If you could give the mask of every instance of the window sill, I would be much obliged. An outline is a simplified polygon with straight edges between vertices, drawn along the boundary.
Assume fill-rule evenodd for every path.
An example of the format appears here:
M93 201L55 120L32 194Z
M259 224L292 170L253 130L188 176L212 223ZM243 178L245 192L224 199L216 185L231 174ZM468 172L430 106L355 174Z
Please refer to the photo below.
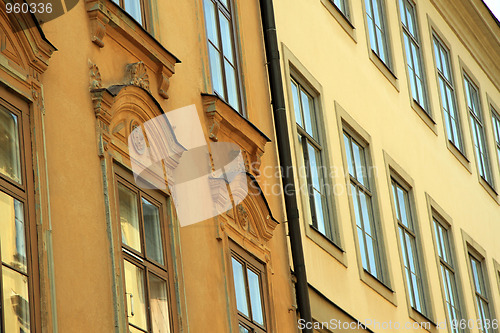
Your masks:
M479 182L481 185L485 190L497 204L500 204L498 197L498 194L492 185L483 178L482 176L478 175Z
M362 267L360 265L360 278L365 284L387 300L395 306L397 307L397 300L396 293L384 283L375 277L367 271Z
M409 317L416 322L421 324L420 327L421 327L427 331L433 333L438 332L436 323L425 315L421 313L412 307L409 307Z
M347 262L347 257L345 251L310 224L305 225L306 236L337 260L340 263L347 268L348 267Z
M471 168L470 166L470 162L466 156L448 139L447 140L447 145L448 149L470 174L472 174Z
M387 79L394 87L399 93L399 87L398 79L396 76L392 71L379 57L370 47L369 52L369 56L371 60L374 64L379 70Z
M357 44L356 30L352 23L351 22L348 17L347 17L333 4L331 0L320 0L324 6L329 12L337 21L340 25L345 31L353 40Z
M438 136L437 128L437 124L436 123L430 114L426 111L425 111L423 107L411 97L411 105L413 109L429 128L433 131L436 136Z

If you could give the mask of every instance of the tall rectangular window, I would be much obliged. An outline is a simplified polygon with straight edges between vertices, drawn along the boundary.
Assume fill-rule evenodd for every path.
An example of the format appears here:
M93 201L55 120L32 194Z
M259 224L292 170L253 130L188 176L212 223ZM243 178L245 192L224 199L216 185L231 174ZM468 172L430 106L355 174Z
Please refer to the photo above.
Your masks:
M171 332L172 326L170 308L171 303L170 296L169 273L167 269L168 264L167 256L166 217L164 211L166 203L159 195L145 192L120 178L117 184L118 201L121 232L126 305L129 330L134 333L145 332L150 333Z
M240 81L236 45L235 39L236 35L234 27L233 16L232 0L204 0L205 19L209 60L213 92L225 101L238 112L242 113Z
M389 67L391 67L391 63L389 49L384 6L385 5L384 0L365 0L366 11L368 28L371 48L376 55Z
M473 134L474 146L476 154L476 158L480 175L485 181L492 185L492 177L488 151L485 136L485 131L483 123L482 113L478 89L468 76L464 75L465 92L470 119L471 130Z
M265 333L267 325L265 312L264 266L260 263L246 255L243 256L233 251L231 260L232 266L234 289L236 300L236 306L238 314L239 329L239 333L255 333L253 332Z
M459 113L457 105L452 74L451 64L449 55L449 51L445 45L434 34L433 41L435 58L438 76L441 101L448 139L457 149L463 153L464 151L462 132L460 124Z
M416 10L415 5L412 0L400 0L400 11L403 29L404 45L406 53L406 58L411 90L413 98L428 114L429 112L427 97L426 87L422 57L422 51L420 45L420 40L418 28L418 22L416 16Z
M316 113L314 98L295 80L291 78L291 88L294 112L296 119L298 138L301 149L307 176L307 190L309 197L313 227L333 241L333 231L330 222L330 214L328 206L327 185L326 175L327 171L325 167L322 140L318 128L318 121Z
M484 264L484 260L474 255L473 253L469 252L469 262L472 276L475 295L475 300L476 310L480 320L481 324L479 328L480 331L486 333L492 333L495 331L492 327L492 316L489 301L489 296L485 278L484 276L485 272Z
M500 162L500 114L496 112L496 111L491 105L492 116L493 128L495 139L496 147L498 158L499 164Z
M448 324L452 332L455 333L464 332L458 324L463 319L457 286L457 281L455 271L455 264L451 246L450 233L449 229L442 224L435 218L433 218L434 226L434 234L438 251L440 266L440 272L442 283L444 290L446 308L448 319Z
M31 222L30 207L32 201L33 185L31 166L31 144L29 132L29 110L19 110L13 107L0 105L0 332L28 332L37 330L34 324L32 309L36 306L36 281L30 281L32 277L31 272L37 269L36 253L30 254L30 250L37 250L32 241L33 229Z
M393 178L392 183L392 188L395 211L398 224L398 231L406 279L407 289L409 296L411 307L423 315L428 315L428 310L425 297L421 264L420 252L418 248L416 228L408 191L395 180Z
M349 173L351 192L351 197L357 229L357 235L363 268L373 276L382 281L383 275L381 264L379 244L372 200L373 195L371 189L368 171L367 157L366 148L355 140L352 136L344 131L344 142Z
M347 1L349 0L331 0L333 3L340 11L344 16L348 18L349 16Z

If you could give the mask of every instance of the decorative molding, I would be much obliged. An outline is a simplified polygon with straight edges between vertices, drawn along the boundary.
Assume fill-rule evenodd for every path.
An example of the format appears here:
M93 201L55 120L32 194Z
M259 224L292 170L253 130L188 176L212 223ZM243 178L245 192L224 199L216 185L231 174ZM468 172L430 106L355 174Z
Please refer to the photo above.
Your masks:
M243 228L241 229L247 230L248 228L249 220L249 216L248 212L242 204L238 204L237 207L237 212L239 225Z
M158 90L159 95L166 99L170 98L167 92L170 85L170 78L172 75L172 73L168 71L164 66L161 71L158 75L159 81L159 92Z
M96 64L94 64L89 58L88 62L89 68L90 85L90 89L98 89L102 88L102 82L101 75L99 69Z
M216 95L202 94L204 113L207 119L207 127L209 138L213 141L232 142L238 145L242 151L245 162L246 170L256 176L260 174L261 157L264 153L264 145L271 140L253 124L246 119Z
M106 12L106 8L103 2L99 1L87 1L88 6L87 9L90 21L91 41L101 48L104 47L104 38L106 34L106 27L111 20Z
M134 63L127 65L126 69L127 77L128 75L127 83L133 85L140 87L144 89L150 93L149 79L149 75L146 66L141 60L140 62Z
M99 122L101 122L100 127L104 129L105 131L109 133L109 126L111 122L112 115L111 114L111 109L113 102L114 96L106 89L100 88L102 89L95 89L91 90L91 95L94 113Z

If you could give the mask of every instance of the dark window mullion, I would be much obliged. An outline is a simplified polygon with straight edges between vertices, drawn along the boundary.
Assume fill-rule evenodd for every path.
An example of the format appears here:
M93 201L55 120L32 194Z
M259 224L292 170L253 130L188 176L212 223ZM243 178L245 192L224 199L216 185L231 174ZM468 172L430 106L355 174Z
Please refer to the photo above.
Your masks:
M321 151L322 149L321 145L299 125L297 124L298 131L301 136L306 138L308 142L310 142L317 150Z
M352 176L350 176L351 181L353 182L355 186L361 190L362 192L370 197L370 199L372 198L372 194L371 191L362 184L355 178Z

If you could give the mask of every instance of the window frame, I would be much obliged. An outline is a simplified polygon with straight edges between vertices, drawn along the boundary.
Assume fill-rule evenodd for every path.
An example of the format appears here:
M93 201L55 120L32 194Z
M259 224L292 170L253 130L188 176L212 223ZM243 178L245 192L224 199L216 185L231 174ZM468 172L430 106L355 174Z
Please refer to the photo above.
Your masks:
M238 331L240 325L246 327L250 332L263 333L270 332L271 323L270 325L271 318L269 311L269 287L267 270L265 264L255 257L249 252L245 250L238 244L229 237L229 253L230 281L233 307L237 317L237 323ZM243 314L237 309L236 298L236 292L232 262L233 259L239 262L243 266L247 306L249 311L249 315L251 315L252 309L248 282L247 269L258 275L261 289L260 293L263 316L263 325L253 321L253 319Z
M488 258L485 249L471 237L462 229L462 235L465 258L471 289L471 295L474 301L474 307L475 319L476 321L480 319L476 296L476 289L470 259L472 255L481 265L481 271L483 278L484 287L488 297L488 304L491 320L496 319L495 305L488 273ZM492 329L489 332L497 333L499 329Z
M490 326L492 321L494 318L494 308L491 306L492 302L491 291L488 283L486 265L485 258L473 249L469 247L468 251L468 255L467 259L470 273L472 277L471 281L472 285L472 290L474 301L477 320L480 320L481 316L478 311L479 309L478 299L487 304L488 308L489 316L485 319L490 321ZM481 279L480 284L483 283L483 286L487 295L484 295L480 292L478 290L475 283L474 275L472 267L472 261L478 262L480 271L477 272L482 276L478 275L478 279ZM491 333L495 332L496 330L490 327L486 332L484 329L480 329L480 332L484 332Z
M152 332L152 315L150 307L150 276L151 274L165 282L168 301L169 321L169 328L172 333L178 328L178 319L175 314L177 309L175 290L175 284L173 276L173 257L167 253L171 247L171 235L167 232L172 223L172 218L169 207L170 203L170 198L160 191L146 189L142 189L134 185L133 177L125 168L114 163L114 180L116 204L116 213L120 222L119 206L119 188L118 184L120 184L137 195L137 206L140 230L140 241L142 253L123 243L120 223L117 227L119 231L118 239L120 243L118 246L120 253L121 281L123 288L123 301L125 314L126 327L131 326L142 332L144 330L129 323L129 310L127 306L126 284L124 270L124 265L125 261L137 267L143 271L144 294L146 309L147 332ZM164 261L163 265L148 258L145 239L146 239L142 208L142 198L146 199L155 206L159 208L160 231L162 238L162 252Z
M287 99L288 124L294 151L294 164L297 168L296 177L296 187L300 188L307 185L305 177L301 171L303 166L300 156L298 137L296 129L297 125L293 108L293 100L290 80L292 77L303 85L307 87L309 92L315 97L316 115L322 119L326 119L323 106L324 105L322 87L320 83L307 70L301 63L297 57L282 42L283 65L285 76ZM307 203L308 198L302 192L297 197L298 203L304 216L302 220L306 236L344 266L347 267L347 255L343 248L343 242L342 223L339 223L338 212L338 200L327 200L332 213L331 218L332 227L337 237L334 242L311 226L309 214L310 214L310 207ZM322 125L318 127L319 134L322 140L322 146L325 153L324 163L329 169L333 162L329 153L331 145ZM334 177L327 177L328 184L333 189L334 181Z
M384 229L381 222L381 213L379 203L377 179L374 174L376 167L373 163L371 147L371 137L342 107L338 102L334 102L337 115L338 130L341 149L346 191L349 197L348 201L352 231L355 242L355 246L358 270L360 278L365 284L395 306L397 306L396 294L392 287L392 277L387 254L387 249ZM369 186L367 190L370 195L372 221L371 226L376 236L377 256L376 264L379 270L379 277L364 268L362 258L356 215L352 192L352 177L349 170L346 148L344 138L346 133L363 149L364 153L366 168L366 181ZM356 184L360 182L355 180ZM365 188L363 184L360 185Z
M328 11L337 21L344 30L352 39L356 44L357 42L356 29L355 29L351 6L351 0L340 0L345 2L346 13L344 12L335 4L334 0L320 0L323 5Z
M493 139L495 144L497 160L498 166L500 170L500 113L496 110L500 110L490 101L489 101L490 117L492 124L493 135Z
M422 226L419 219L417 206L415 184L412 178L384 151L384 156L387 174L387 183L389 192L395 230L395 234L397 238L399 261L403 277L406 300L409 317L417 322L430 324L431 331L436 330L436 324L434 321L434 307L432 295L428 277L428 268L422 240ZM397 218L396 204L394 200L393 182L394 180L407 192L409 207L409 213L412 219L414 228L413 233L415 236L415 245L418 256L418 262L420 270L423 297L427 309L426 313L422 313L411 306L411 301L405 269L405 263L399 233L399 228L400 224Z
M452 52L448 43L442 38L440 33L433 27L431 27L431 33L432 53L434 61L434 67L439 97L441 112L447 145L450 150L461 163L470 171L469 161L467 157L467 152L462 117L460 110L459 100L457 94L457 87L455 78L454 63L452 60ZM444 99L441 93L440 79L451 91L451 97L457 118L455 124L457 128L457 136L458 144L449 138L450 134L447 127L452 125L447 123L444 105ZM447 62L449 74L451 81L443 74L442 74L438 68L438 64L435 52L435 41L441 47L440 50L444 50Z
M437 268L439 272L442 298L444 308L446 316L448 331L452 333L457 332L462 333L469 332L469 328L461 329L457 326L459 330L453 331L448 312L444 279L441 268L443 261L439 254L438 243L436 236L436 224L439 224L442 228L446 230L449 249L449 254L451 259L452 265L445 262L444 264L453 274L453 279L455 284L456 292L455 296L458 303L457 309L460 312L461 318L457 318L458 321L462 320L467 320L467 314L462 287L462 281L457 254L452 224L452 220L436 202L426 193L427 204L429 213L429 219L433 236L432 235Z
M483 110L483 105L481 95L481 90L477 80L471 75L469 70L465 66L461 59L460 60L462 72L462 81L464 92L464 99L466 108L468 115L467 115L471 137L471 141L476 162L476 167L478 175L478 180L488 193L492 196L495 201L497 201L497 194L495 188L495 178L493 172L489 142L485 119L485 113ZM474 129L473 125L477 122L482 130L482 140L481 144L484 151L486 163L485 171L487 175L486 179L481 173L481 169L480 164L483 162L478 159L478 153L475 141ZM467 92L468 91L467 82L469 85L469 89L472 87L476 94L477 100L477 115L469 106ZM474 118L474 124L472 118Z
M389 28L387 12L387 0L363 0L364 12L364 16L366 24L367 30L368 43L370 50L382 64L386 66L388 70L392 73L394 69L394 61L392 53L391 42L389 31ZM371 10L374 10L373 5L373 1L377 2L379 9L379 14L381 17L381 33L383 33L383 46L386 56L386 60L383 59L381 55L377 51L373 49L373 46L371 42L372 37L370 33L370 27L368 19L368 9L366 6L366 1L370 1ZM375 32L376 32L377 26L373 18L369 18L372 20L373 24L372 28L374 29L376 46L378 50L378 39Z
M41 316L39 312L41 307L40 300L40 275L39 268L36 224L35 207L35 190L33 173L32 142L32 136L30 130L30 124L32 120L30 116L30 106L18 96L14 94L2 87L0 90L0 106L16 116L18 120L19 150L21 177L21 183L17 183L5 175L0 174L0 191L5 194L23 203L25 245L26 247L26 273L8 264L3 263L0 256L0 331L5 331L5 324L3 300L3 276L2 272L4 266L26 277L27 279L30 325L31 331L38 331L41 327Z
M412 107L432 131L437 135L436 123L434 117L431 100L431 96L429 92L429 83L428 79L426 58L424 57L426 46L422 39L422 30L419 18L417 5L414 0L397 0L398 12L400 25L401 39L403 55L406 64L405 69L407 75L407 79L410 102ZM405 41L405 35L417 46L418 50L418 57L421 74L422 89L424 102L424 105L415 99L413 95L412 82L408 66L409 66ZM415 38L408 29L403 22L403 16L401 5L406 3L409 4L413 10L413 22L417 37Z
M206 47L209 72L209 78L212 93L217 96L238 113L244 117L248 117L244 100L244 88L242 76L242 71L240 45L239 38L241 38L238 33L237 24L237 13L236 6L233 0L226 0L228 4L229 8L224 5L223 0L203 0L202 3L205 34L205 43ZM221 13L229 20L230 28L231 42L234 60L234 65L236 77L236 90L238 97L238 108L230 104L229 98L222 95L228 96L228 85L225 68L225 57L224 55L222 35L219 16ZM220 46L215 46L209 39L207 26L205 1L210 1L214 4L216 13L215 18L216 31ZM210 45L213 45L218 53L221 66L221 82L223 86L223 95L215 90L212 72L213 65L210 60Z

